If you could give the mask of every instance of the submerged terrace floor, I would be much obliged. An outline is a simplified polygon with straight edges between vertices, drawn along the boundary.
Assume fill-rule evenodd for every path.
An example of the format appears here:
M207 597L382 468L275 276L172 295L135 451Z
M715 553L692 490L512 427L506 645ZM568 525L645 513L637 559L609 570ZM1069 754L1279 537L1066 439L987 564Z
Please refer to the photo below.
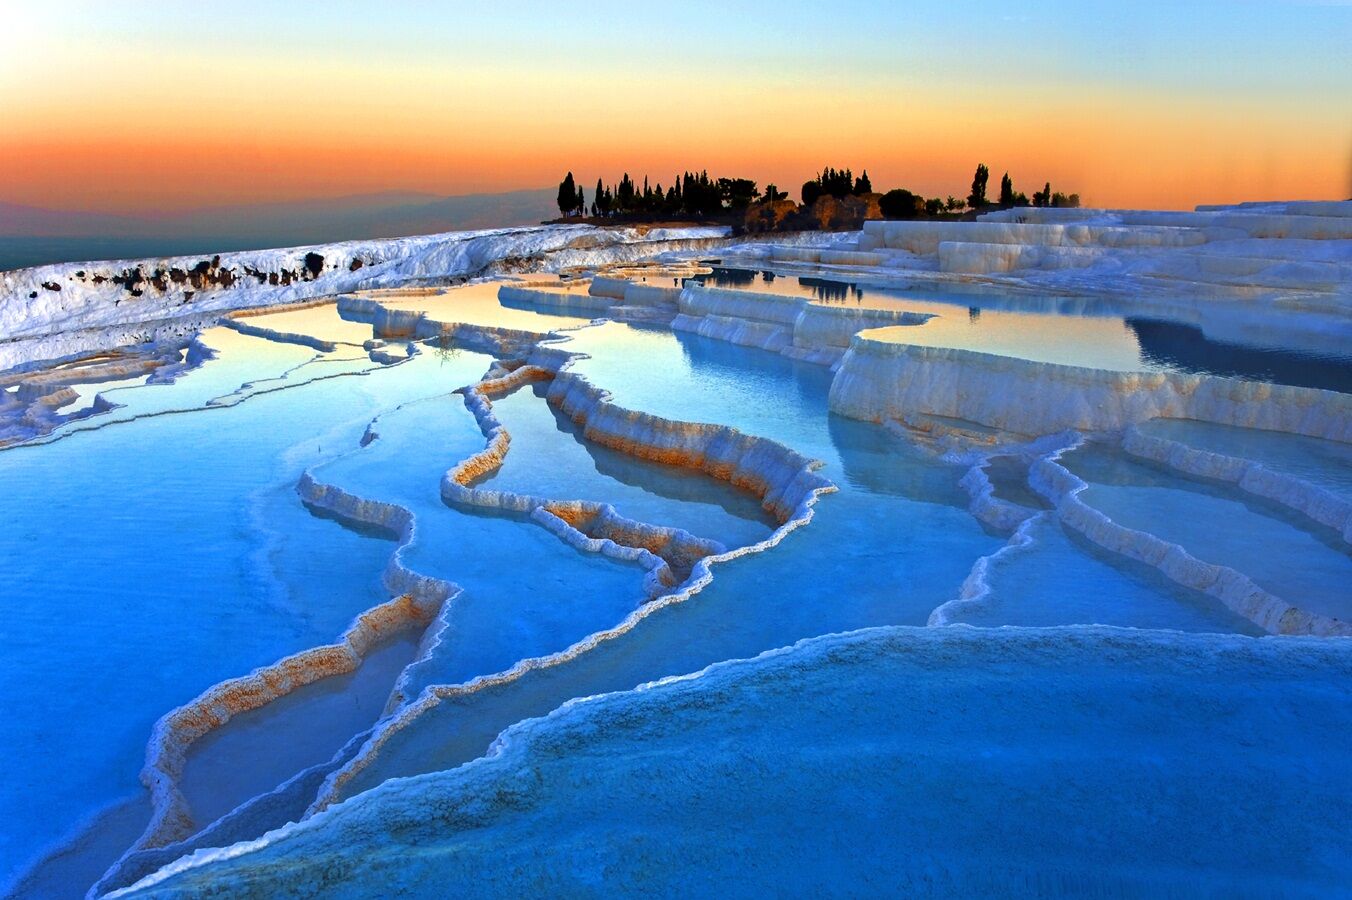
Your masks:
M111 868L101 887L121 888L195 848L223 846L333 806L295 839L317 860L343 815L396 816L401 777L446 771L484 756L500 732L566 704L845 631L903 626L850 660L812 666L804 684L838 682L854 715L839 747L816 747L807 725L830 706L813 699L796 725L772 697L746 705L717 678L682 682L730 716L690 719L693 771L737 765L734 749L763 719L779 736L750 752L771 772L785 765L770 744L838 757L921 722L936 747L972 740L956 718L926 715L926 703L879 720L871 696L906 690L902 674L878 675L888 654L939 653L957 685L1012 672L1015 684L1049 682L1046 694L1005 696L1009 743L988 750L1029 759L1012 722L1064 694L1085 719L1041 726L1078 771L1090 772L1115 710L1086 704L1080 686L1134 679L1150 710L1211 697L1225 673L1190 686L1171 666L1170 642L1218 640L1083 628L1093 624L1249 636L1266 630L1230 599L1086 535L1035 470L1049 454L1087 483L1083 503L1334 617L1345 617L1347 544L1326 524L1225 482L1121 459L1115 435L1076 450L1065 437L1044 445L959 422L946 438L829 413L832 368L655 324L605 322L497 299L498 283L456 288L363 295L384 310L422 314L415 329L387 333L366 305L338 304L240 318L200 339L214 354L167 384L120 385L105 397L117 406L0 453L9 519L23 524L0 548L8 579L3 697L40 683L51 702L15 709L0 742L26 780L4 800L1 878L14 877L54 845L65 850L18 885L18 895L79 895ZM369 650L360 666L262 704L186 741L174 783L192 817L175 831L142 836L156 809L136 779L156 719L221 681L339 639L356 616L406 590L433 599L429 618L409 620ZM1004 322L982 350L1024 355L1019 316L1036 316L1040 345L1110 369L1131 356L1122 321L1050 311L1033 299L987 296L979 320ZM1313 667L1318 700L1271 686L1273 717L1212 735L1219 744L1274 741L1286 704L1347 700L1348 685L1326 675L1348 661L1315 638L1270 652L1235 636L1217 643L1249 680L1258 672ZM943 652L945 623L1058 627L1032 642L1069 642L1074 671L1001 659ZM1191 764L1227 774L1243 789L1168 807L1166 832L1186 835L1188 816L1242 830L1241 805L1277 802L1241 758ZM1115 793L1110 779L1083 784L1129 807L1176 791L1168 767L1207 746L1203 731L1141 741L1161 768ZM1324 483L1333 449L1218 437L1200 426L1168 436L1253 454ZM1311 887L1350 854L1332 809L1301 826L1326 847L1321 865L1282 870L1283 885ZM1176 885L1168 871L1094 877L1073 864L1101 826L1087 824L1063 846L1057 883ZM1033 789L1011 762L973 788L998 806ZM1219 525L1245 514L1267 524L1283 555L1270 558ZM1220 884L1233 884L1254 826L1212 865ZM885 302L950 318L956 306L899 291ZM623 758L635 742L620 732L576 759ZM954 889L1004 881L954 864L943 869ZM1304 771L1325 772L1340 748L1308 741ZM849 767L812 776L863 800ZM633 722L664 715L661 695L637 693ZM1134 660L1125 674L1091 661L1109 645ZM652 773L605 767L621 795ZM384 881L376 864L347 883L356 894ZM1119 855L1150 852L1157 839L1141 828ZM747 445L736 434L681 423L713 423L765 440ZM452 840L461 829L445 824L428 841ZM960 633L968 648L986 647L980 632ZM489 375L493 390L455 393ZM544 804L557 816L569 802L567 793ZM586 295L585 282L545 287ZM1093 805L1068 805L1088 824ZM241 804L282 785L267 803ZM974 800L978 827L994 825Z

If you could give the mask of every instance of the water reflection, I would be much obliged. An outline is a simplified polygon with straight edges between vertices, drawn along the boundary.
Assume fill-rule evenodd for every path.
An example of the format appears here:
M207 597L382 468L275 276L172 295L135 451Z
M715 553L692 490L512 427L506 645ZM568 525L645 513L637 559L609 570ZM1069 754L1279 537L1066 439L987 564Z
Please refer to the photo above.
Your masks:
M1197 326L1158 319L1128 318L1124 321L1140 342L1142 358L1165 368L1352 393L1352 367L1347 356L1291 350L1269 349L1210 339Z
M1026 294L973 285L886 286L811 276L791 277L757 270L715 265L710 273L686 279L706 286L796 296L824 305L852 304L870 308L889 308L934 315L923 328L908 328L897 340L917 345L968 349L1042 362L1126 371L1169 371L1206 374L1352 393L1352 351L1328 350L1328 336L1285 334L1273 328L1248 326L1250 341L1212 339L1199 325L1158 316L1132 316L1132 302L1103 297ZM1228 332L1238 323L1231 311L1214 305L1204 310L1209 326Z

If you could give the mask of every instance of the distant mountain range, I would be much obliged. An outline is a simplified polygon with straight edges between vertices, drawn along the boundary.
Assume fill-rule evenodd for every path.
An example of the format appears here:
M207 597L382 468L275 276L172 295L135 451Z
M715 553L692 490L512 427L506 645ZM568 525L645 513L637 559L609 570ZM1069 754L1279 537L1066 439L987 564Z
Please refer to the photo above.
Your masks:
M165 214L123 215L57 210L0 202L0 237L220 236L235 237L262 233L295 235L305 243L328 242L352 238L392 237L441 231L533 224L555 214L553 189L542 189L445 197L433 194L392 192L277 203L210 207Z
M392 192L303 201L212 207L165 214L122 215L46 209L0 201L0 269L63 261L177 254L304 245L362 238L378 238L534 224L556 215L554 188L446 197L427 193Z

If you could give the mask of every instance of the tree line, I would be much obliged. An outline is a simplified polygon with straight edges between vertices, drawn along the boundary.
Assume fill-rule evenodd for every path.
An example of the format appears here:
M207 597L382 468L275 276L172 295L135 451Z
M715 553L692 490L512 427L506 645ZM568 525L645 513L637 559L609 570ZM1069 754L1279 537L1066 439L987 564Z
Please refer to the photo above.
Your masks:
M1053 191L1048 181L1040 191L1035 191L1031 201L1022 191L1016 191L1010 175L1006 172L1002 177L998 199L992 202L988 197L989 168L983 163L976 166L969 194L965 199L949 196L945 198L926 198L903 189L890 190L880 198L880 208L885 218L902 219L916 218L922 215L933 217L946 213L955 214L965 210L980 211L994 207L1009 208L1024 206L1077 208L1081 206L1081 199L1078 193L1067 194Z
M607 185L598 179L589 205L583 188L577 184L570 171L559 185L557 202L563 216L590 216L600 218L631 215L683 215L702 218L745 209L762 196L755 181L744 178L711 178L705 169L699 173L687 172L674 178L670 186L664 189L661 183L652 186L645 175L641 189L627 172L617 184ZM774 185L767 186L767 195L778 193Z
M971 191L967 199L967 206L973 209L980 209L991 205L1003 207L1027 206L1042 207L1065 207L1076 208L1082 205L1078 193L1067 194L1052 191L1050 183L1044 183L1043 190L1034 192L1031 204L1025 193L1015 190L1012 179L1007 171L1002 177L998 202L991 204L987 197L987 188L989 177L989 168L983 164L978 164L973 179Z
M706 169L697 173L687 171L673 179L670 187L652 186L645 175L641 189L626 171L618 183L607 186L598 178L590 203L582 186L577 183L571 170L560 183L556 203L562 215L602 218L629 216L686 216L704 218L742 212L757 202L782 202L789 198L772 183L761 192L757 182L746 178L711 178ZM1048 182L1030 198L1016 189L1008 173L1003 174L996 202L988 199L989 168L983 163L976 167L968 197L928 198L899 187L877 196L866 170L856 178L850 168L823 167L813 179L803 183L799 191L803 207L813 207L821 198L876 197L882 215L892 220L984 210L993 207L1080 207L1080 195L1054 192Z

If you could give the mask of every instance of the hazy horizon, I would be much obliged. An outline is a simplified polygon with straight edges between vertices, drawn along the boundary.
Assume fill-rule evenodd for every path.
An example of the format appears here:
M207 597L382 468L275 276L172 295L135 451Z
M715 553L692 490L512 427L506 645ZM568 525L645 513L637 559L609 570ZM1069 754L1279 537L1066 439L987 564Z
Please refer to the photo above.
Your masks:
M180 211L152 211L128 215L49 209L0 202L0 271L50 263L181 255L331 243L345 240L389 238L441 232L532 225L557 214L554 188L442 197L431 193L389 192L268 203L219 205Z

